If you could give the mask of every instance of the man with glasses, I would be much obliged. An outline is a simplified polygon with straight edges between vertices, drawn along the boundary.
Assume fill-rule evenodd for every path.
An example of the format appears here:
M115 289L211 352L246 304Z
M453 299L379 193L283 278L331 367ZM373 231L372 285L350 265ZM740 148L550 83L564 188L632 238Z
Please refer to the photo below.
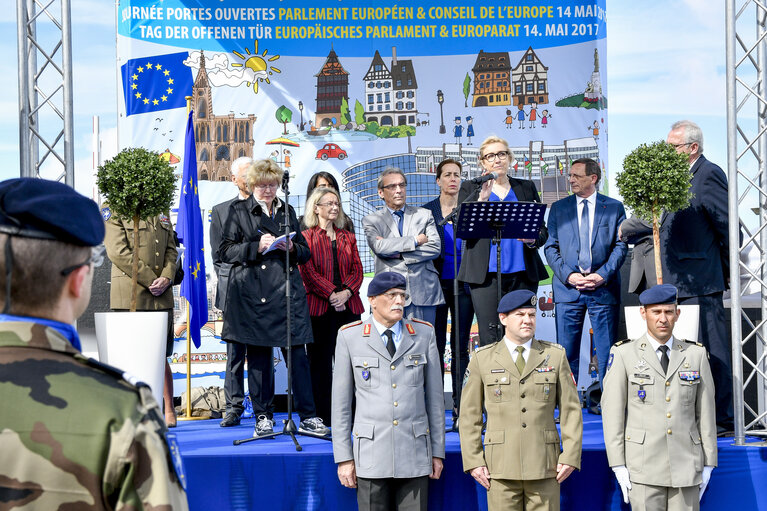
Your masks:
M139 221L139 238L138 289L136 303L136 311L164 311L168 315L165 357L172 356L174 339L173 322L174 297L172 291L172 284L176 271L178 255L173 228L168 213ZM101 213L105 223L106 232L104 243L108 257L112 263L111 275L110 308L116 311L129 311L131 306L133 232L133 220L121 220L113 214L108 204L104 204ZM176 416L173 404L173 382L170 367L166 359L163 395L165 420L169 427L176 427Z
M429 479L439 479L445 454L445 420L442 375L434 331L431 325L416 319L404 321L403 310L408 297L405 277L395 272L383 272L374 277L368 287L371 317L345 326L338 332L332 390L333 451L341 484L349 488L356 488L359 510L427 510ZM355 398L357 410L352 414Z
M441 242L433 216L430 211L423 208L406 205L406 192L407 180L402 170L395 168L386 168L380 176L377 183L379 196L385 204L384 208L363 218L363 226L369 247L375 255L375 272L397 272L405 277L411 300L405 309L405 316L419 318L434 325L437 306L445 303L437 270L432 261L441 254Z
M81 355L79 336L73 324L84 312L90 300L94 266L103 260L104 224L96 204L64 184L40 179L21 178L0 182L0 293L3 311L0 315L0 456L0 499L6 508L77 509L109 507L115 509L188 509L177 447L173 457L167 443L176 446L172 436L165 437L167 432L159 409L148 386L127 382L122 372Z
M618 228L626 218L623 203L596 192L602 176L600 166L594 159L583 158L573 162L568 174L572 195L555 202L551 207L548 219L549 237L545 246L546 259L554 273L553 285L557 338L557 342L565 348L570 366L577 382L579 371L579 358L584 320L587 313L594 333L594 345L596 350L600 383L604 377L610 348L617 339L620 296L620 269L626 257L627 247L618 237Z
M723 302L723 291L729 287L729 248L727 179L721 168L703 157L703 137L701 129L693 122L684 120L673 124L666 141L688 157L690 166L692 199L689 207L677 212L663 215L660 226L661 259L663 283L674 285L679 291L678 305L699 304L699 333L698 340L709 350L715 386L717 426L720 433L733 430L732 373L730 336L727 330ZM640 293L656 284L656 275L651 225L633 216L621 225L622 240L636 244L632 256L629 292Z

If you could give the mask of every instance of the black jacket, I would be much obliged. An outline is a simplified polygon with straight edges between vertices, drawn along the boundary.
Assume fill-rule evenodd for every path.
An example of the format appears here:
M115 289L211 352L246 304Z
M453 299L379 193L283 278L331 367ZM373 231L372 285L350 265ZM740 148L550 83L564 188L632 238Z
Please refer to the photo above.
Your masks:
M289 271L291 287L291 345L297 345L313 342L311 326L305 289L297 266L310 260L310 250L302 234L293 208L289 206L286 214L284 201L273 219L264 214L252 195L248 200L235 201L231 205L219 248L219 256L222 262L231 264L222 338L250 345L283 347L287 345L286 336L285 251L276 250L263 255L257 251L262 233L267 233L277 236L284 234L284 221L288 219L291 232L296 231L293 241L295 250L291 253Z
M490 251L490 239L471 239L466 241L466 250L462 257L458 279L472 284L480 284L485 281L488 272ZM523 245L523 255L526 271L526 277L529 282L535 284L550 277L538 252L538 248L544 245L548 237L548 232L544 222L533 248ZM532 181L509 178L511 187L519 202L541 202L537 189ZM458 203L481 186L465 181L461 186L458 197Z

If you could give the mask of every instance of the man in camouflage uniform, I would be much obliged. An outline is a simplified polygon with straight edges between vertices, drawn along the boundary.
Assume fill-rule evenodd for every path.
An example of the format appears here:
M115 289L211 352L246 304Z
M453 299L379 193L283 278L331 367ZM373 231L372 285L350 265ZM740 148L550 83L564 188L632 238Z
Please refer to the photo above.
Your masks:
M168 437L158 406L147 385L127 382L118 370L89 359L80 354L80 340L72 324L85 310L89 301L94 264L104 257L97 248L104 237L104 227L96 204L63 184L46 180L22 178L0 182L0 337L0 509L95 509L188 509L179 454L174 440Z
M178 254L172 225L167 213L153 218L139 221L139 243L138 286L136 311L165 311L168 316L168 329L166 339L166 358L173 353L174 334L173 329L173 313L174 301L172 285L176 270ZM120 220L106 204L101 211L106 227L104 243L108 257L112 263L111 277L110 308L117 311L126 311L130 309L132 282L133 222L129 220ZM176 418L173 403L173 381L170 367L166 359L163 396L166 423L170 427L176 427Z

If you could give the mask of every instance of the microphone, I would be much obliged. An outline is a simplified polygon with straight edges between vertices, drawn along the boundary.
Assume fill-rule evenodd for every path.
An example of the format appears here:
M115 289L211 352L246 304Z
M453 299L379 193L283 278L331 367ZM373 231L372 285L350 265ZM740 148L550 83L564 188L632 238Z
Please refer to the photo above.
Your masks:
M493 172L488 174L476 177L472 179L471 178L471 183L475 184L476 185L480 185L486 182L487 181L498 178L498 174L495 172Z

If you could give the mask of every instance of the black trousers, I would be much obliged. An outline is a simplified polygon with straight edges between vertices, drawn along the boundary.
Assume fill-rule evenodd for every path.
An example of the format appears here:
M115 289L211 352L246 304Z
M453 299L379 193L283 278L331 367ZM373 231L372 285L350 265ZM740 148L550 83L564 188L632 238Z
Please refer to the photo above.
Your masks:
M480 346L484 346L496 342L504 337L504 329L499 320L497 311L498 303L496 283L497 277L495 272L488 272L484 282L480 284L470 284L472 302L477 316ZM506 274L502 274L501 285L501 297L512 290L527 289L536 293L538 288L538 282L532 283L528 279L525 271Z
M333 360L338 332L341 326L360 319L360 315L352 313L348 308L339 312L329 306L328 311L320 316L312 316L311 319L314 342L307 345L307 352L309 359L313 396L317 414L327 426L331 426L331 407Z
M360 511L388 511L392 510L403 511L426 511L428 507L428 496L429 480L428 476L412 478L391 478L375 479L357 478L357 495L358 507Z
M273 403L275 388L273 347L247 345L227 340L227 372L225 376L225 393L227 401L227 412L242 413L244 392L243 383L243 368L246 359L248 366L248 386L255 416L262 415L273 417L274 407ZM313 398L309 365L304 344L292 346L292 365L293 403L294 409L302 420L316 416ZM281 349L287 364L287 348Z
M453 281L450 279L440 279L441 284L446 303L442 305L437 306L434 326L442 372L444 377L444 356L447 339L447 319L449 311L452 321L450 340L452 353L451 362L451 370L453 407L457 412L459 408L463 377L469 362L468 350L470 338L470 332L474 315L474 309L468 289L463 282L459 282L458 293L458 302L459 312L456 317ZM458 316L460 332L459 338L460 346L456 346L456 337L455 320ZM460 354L460 371L458 371L458 364Z
M727 331L725 313L722 300L722 292L709 295L682 298L678 300L679 305L699 305L699 342L705 346L710 356L709 360L715 387L716 422L720 429L733 430L732 378L731 347L731 336Z

